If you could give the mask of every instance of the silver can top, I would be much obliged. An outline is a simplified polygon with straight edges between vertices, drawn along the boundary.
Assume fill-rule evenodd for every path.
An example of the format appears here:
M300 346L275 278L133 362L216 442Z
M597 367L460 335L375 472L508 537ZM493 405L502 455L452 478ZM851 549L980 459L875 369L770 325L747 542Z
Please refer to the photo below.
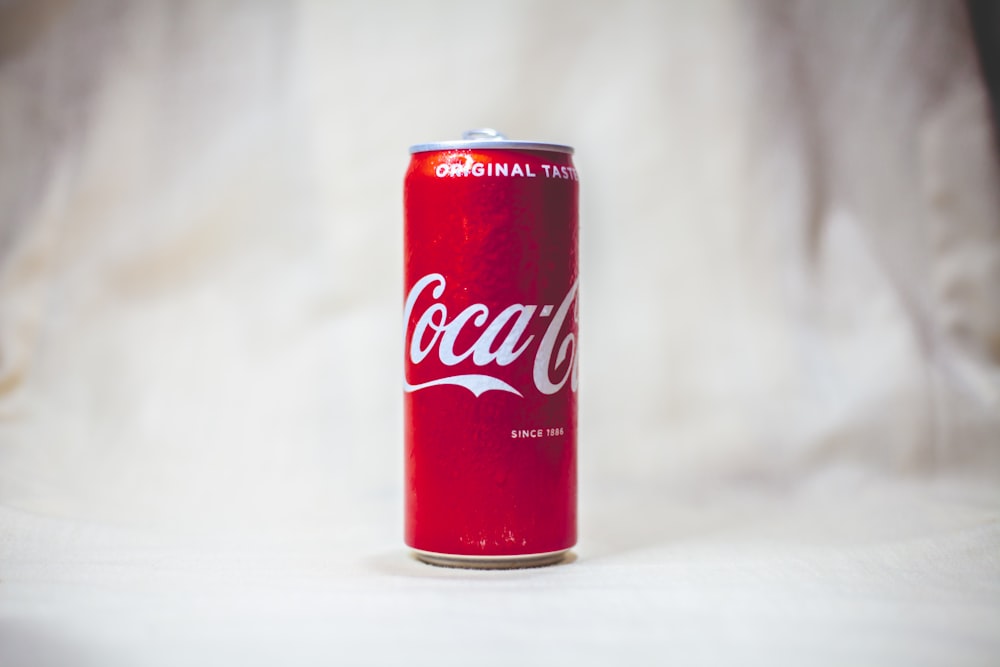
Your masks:
M486 128L464 131L461 140L455 140L412 145L408 151L412 154L433 151L456 150L476 148L519 150L535 150L571 154L575 151L571 146L541 142L509 140L505 135L493 129Z

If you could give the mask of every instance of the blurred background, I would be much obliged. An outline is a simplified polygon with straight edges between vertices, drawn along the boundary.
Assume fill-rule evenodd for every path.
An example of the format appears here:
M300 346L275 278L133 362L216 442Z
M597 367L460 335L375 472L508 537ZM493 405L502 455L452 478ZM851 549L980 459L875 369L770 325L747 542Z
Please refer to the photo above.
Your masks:
M403 556L400 355L402 182L410 144L458 138L465 128L493 126L516 138L572 144L582 182L581 546L579 562L559 570L576 591L618 581L617 617L598 595L573 602L602 620L605 636L559 627L558 638L609 637L576 657L598 659L622 640L640 657L664 650L644 624L699 617L687 637L723 639L716 650L785 646L752 616L800 625L803 652L765 653L801 657L835 631L848 646L885 665L920 655L982 657L997 647L1000 483L1000 183L986 72L996 82L997 12L986 2L368 2L95 2L0 1L0 610L0 655L37 656L71 636L74 655L149 657L148 646L169 647L162 656L232 656L237 640L264 642L278 609L298 625L255 656L287 655L289 635L308 659L342 643L358 650L378 625L427 611L386 592L428 574ZM903 545L888 563L860 565L853 590L883 591L888 628L872 643L833 606L802 616L797 597L827 581L809 579L844 555L828 551L783 594L766 585L789 545L902 544L939 537L959 550L937 562L952 608L918 617L898 614L924 595L913 581L891 579L892 563L920 571ZM465 628L464 641L476 641L497 618L462 623L457 600L484 581L471 580L431 594L431 621ZM750 534L764 535L762 571L735 571L725 555L745 551ZM961 621L965 635L938 635L933 650L913 640L947 619ZM539 630L513 624L510 645L541 648ZM182 640L148 630L163 620L148 599L169 610ZM516 585L503 609L520 613L538 593ZM685 578L707 550L722 568ZM208 636L202 624L235 617L234 631ZM653 580L681 597L636 598ZM422 638L413 629L397 643L419 658ZM745 617L718 616L737 589ZM331 618L357 630L334 640L324 629ZM270 583L264 598L240 598L261 577ZM554 599L536 613L569 613ZM309 597L303 581L328 595Z

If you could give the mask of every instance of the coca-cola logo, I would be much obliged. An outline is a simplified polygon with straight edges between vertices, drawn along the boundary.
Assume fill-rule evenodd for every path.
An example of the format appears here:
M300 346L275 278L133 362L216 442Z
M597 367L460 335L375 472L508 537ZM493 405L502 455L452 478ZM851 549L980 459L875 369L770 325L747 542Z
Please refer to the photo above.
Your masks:
M521 392L489 369L506 367L533 354L532 383L541 394L553 395L568 384L573 392L577 391L578 381L576 326L565 326L570 315L576 323L578 281L574 282L559 305L540 305L512 304L491 316L490 308L481 303L472 304L451 317L448 308L441 300L446 289L446 279L441 273L430 273L416 282L407 295L404 312L404 344L409 361L416 366L433 354L444 367L453 367L468 361L485 372L448 375L416 384L404 376L404 389L408 393L444 384L465 387L477 397L488 391L504 391L523 397ZM539 320L548 320L540 339L527 331ZM470 334L475 335L474 343L460 346L459 339L470 340ZM414 318L418 304L424 309Z

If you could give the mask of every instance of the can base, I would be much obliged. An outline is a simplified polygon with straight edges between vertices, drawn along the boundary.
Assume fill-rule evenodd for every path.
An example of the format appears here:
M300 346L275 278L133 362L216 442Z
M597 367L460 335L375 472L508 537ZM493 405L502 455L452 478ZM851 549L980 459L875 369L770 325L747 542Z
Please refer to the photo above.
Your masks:
M418 560L434 566L470 569L516 569L541 567L559 564L567 560L570 553L569 549L535 554L504 556L475 556L446 554L417 550L413 550L413 554Z

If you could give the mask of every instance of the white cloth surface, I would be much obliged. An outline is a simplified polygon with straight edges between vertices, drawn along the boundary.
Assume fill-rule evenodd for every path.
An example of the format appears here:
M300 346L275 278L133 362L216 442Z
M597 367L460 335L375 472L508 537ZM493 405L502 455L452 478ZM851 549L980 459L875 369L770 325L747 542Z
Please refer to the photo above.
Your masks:
M940 2L115 3L44 0L0 3L0 665L353 664L747 664L990 665L1000 659L1000 190L993 130L963 4ZM519 137L574 144L581 181L581 542L573 563L532 571L465 573L410 561L401 543L401 185L409 144L450 138L482 125Z

